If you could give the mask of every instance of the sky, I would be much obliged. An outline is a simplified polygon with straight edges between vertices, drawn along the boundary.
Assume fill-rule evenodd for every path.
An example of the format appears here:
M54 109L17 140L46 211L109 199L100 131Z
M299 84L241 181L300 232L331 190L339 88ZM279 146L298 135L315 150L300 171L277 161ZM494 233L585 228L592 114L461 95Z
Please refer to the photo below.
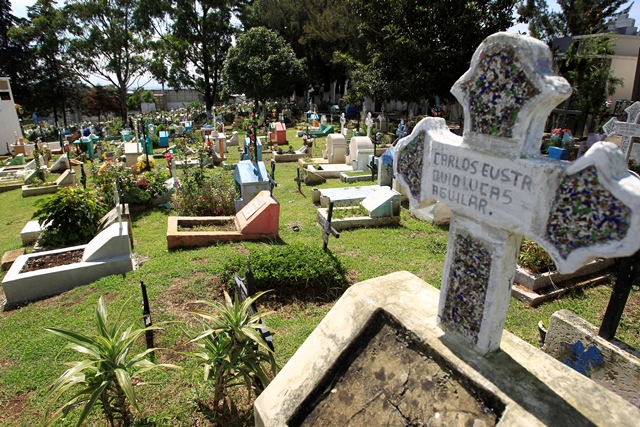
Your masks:
M27 7L35 4L35 0L10 0L12 6L13 14L19 17L26 17L27 13ZM636 0L632 6L628 17L636 20L635 26L640 27L640 0ZM527 33L527 24L518 24L507 30L510 32L519 33L517 32ZM159 84L157 88L156 88L157 82L152 82L147 85L147 89L155 89L159 89ZM553 10L560 10L554 0L548 0ZM99 83L99 79L97 81L93 83Z

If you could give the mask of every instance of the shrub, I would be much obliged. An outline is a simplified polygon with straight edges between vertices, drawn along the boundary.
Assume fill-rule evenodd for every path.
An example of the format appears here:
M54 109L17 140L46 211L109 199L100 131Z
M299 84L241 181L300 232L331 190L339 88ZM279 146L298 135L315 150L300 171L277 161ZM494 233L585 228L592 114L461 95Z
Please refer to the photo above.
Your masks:
M159 368L179 368L169 364L154 364L145 357L157 349L150 349L135 355L130 354L140 336L149 330L161 329L155 326L133 330L133 324L127 327L120 320L122 309L111 327L107 327L107 308L101 296L96 311L97 335L91 336L56 328L47 328L46 330L69 341L66 348L77 351L88 358L70 363L70 368L63 373L53 385L50 392L51 403L47 413L46 426L50 426L66 416L69 411L78 406L83 408L82 412L76 426L82 425L95 404L99 402L110 426L130 426L132 421L131 407L141 413L132 379L143 372ZM50 410L66 391L74 391L72 398L50 416Z
M292 293L298 296L322 297L341 289L346 285L345 270L337 257L319 247L312 247L304 245L277 245L268 246L266 250L257 250L250 253L249 260L257 289L262 290L274 289L279 296ZM239 255L226 262L222 268L222 273L227 283L232 283L234 273L245 271L246 265L246 258Z
M164 183L169 177L168 173L154 169L144 172L135 179L130 171L124 167L108 162L98 169L92 169L92 180L104 202L108 206L114 206L114 181L118 181L122 183L124 194L125 203L138 204L150 203L152 199L161 196L165 191Z
M245 384L250 399L252 391L258 394L270 383L270 375L275 375L279 368L273 352L267 345L259 330L265 328L260 319L268 313L252 313L251 306L264 293L259 293L240 303L237 297L232 301L229 294L224 292L225 304L205 301L196 301L211 307L214 311L194 311L193 314L200 318L203 329L190 341L196 343L203 350L191 354L202 362L204 373L204 381L214 381L214 413L217 413L221 400L224 409L229 410L226 391L231 387Z
M97 224L99 220L107 211L106 205L99 201L94 191L73 187L64 187L50 197L39 202L42 206L34 213L33 217L38 217L39 224L44 228L41 238L41 245L55 247L65 247L86 244L94 237L97 231Z
M178 185L174 192L172 201L175 209L180 216L227 216L235 214L235 192L233 176L227 171L217 169L208 174L203 168L185 168Z
M523 238L518 259L518 263L523 267L528 269L532 272L538 274L550 271L554 271L556 268L553 261L547 252L534 242L525 238Z

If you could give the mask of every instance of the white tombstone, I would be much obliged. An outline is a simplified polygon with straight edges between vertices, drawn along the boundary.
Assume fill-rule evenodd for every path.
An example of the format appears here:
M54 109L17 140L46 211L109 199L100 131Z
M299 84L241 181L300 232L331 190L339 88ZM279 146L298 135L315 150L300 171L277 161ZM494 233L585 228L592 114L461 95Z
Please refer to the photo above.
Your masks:
M369 112L366 117L365 124L367 128L367 137L370 138L371 138L371 129L374 123L372 117L371 112Z
M227 140L226 145L229 146L238 146L239 144L238 133L237 131L233 131L231 138Z
M322 125L326 126L327 124L327 120L326 115L322 114L321 117L320 121L321 125Z
M620 122L613 116L608 122L603 125L603 130L607 136L614 134L622 135L622 139L620 149L628 160L632 149L634 137L640 137L640 102L635 102L625 109L628 118L626 122Z
M137 158L142 154L142 150L140 142L124 142L124 152L126 160L126 166L130 167L134 166L137 162Z
M571 87L565 79L552 73L550 51L546 45L538 40L507 33L499 33L486 39L473 56L470 68L455 84L452 91L465 110L464 137L451 133L443 118L424 118L409 135L396 145L394 162L396 175L408 189L409 198L415 203L434 198L449 205L451 212L448 252L442 282L438 318L443 329L460 337L484 355L499 348L507 312L520 242L523 235L535 241L549 253L561 273L570 273L597 257L629 256L639 250L640 241L635 237L640 226L640 180L629 174L624 156L612 143L597 142L584 156L572 163L550 159L539 154L545 120L555 106L570 95ZM503 92L495 96L498 88Z
M349 155L346 161L351 164L354 171L363 170L367 170L367 165L369 161L369 156L374 154L374 146L370 138L365 136L355 136L357 137L352 137L349 146Z
M336 133L327 135L326 144L326 150L328 163L343 164L346 162L346 150L347 146L345 137L341 134L334 134Z
M66 154L63 154L56 160L52 166L51 165L50 171L53 172L63 171L69 169L69 163L68 158Z

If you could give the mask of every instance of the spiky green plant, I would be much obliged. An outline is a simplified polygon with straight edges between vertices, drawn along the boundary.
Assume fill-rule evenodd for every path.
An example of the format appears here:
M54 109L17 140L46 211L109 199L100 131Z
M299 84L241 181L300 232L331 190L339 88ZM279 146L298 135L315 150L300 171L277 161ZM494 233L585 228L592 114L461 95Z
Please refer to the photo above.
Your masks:
M248 392L247 399L251 398L252 391L258 394L270 383L269 369L274 376L279 368L273 352L268 346L259 330L267 327L259 320L270 312L253 312L251 305L265 293L260 292L240 303L237 294L234 300L225 292L225 304L206 301L196 301L211 307L214 311L191 311L200 318L203 329L191 342L195 342L203 351L190 353L203 363L205 381L214 380L214 411L217 412L222 401L223 408L228 408L228 402L227 389L244 384Z
M55 328L46 328L46 330L69 341L65 348L74 350L89 357L82 360L68 363L69 367L51 387L51 403L46 415L45 426L52 425L76 407L82 407L82 412L75 426L82 425L95 405L99 403L110 426L130 426L132 421L131 406L141 415L137 395L132 383L132 378L137 377L144 372L159 368L180 368L170 364L155 364L145 358L156 350L156 347L132 356L130 354L138 338L147 331L162 329L156 326L133 330L133 324L125 328L125 322L121 320L122 308L111 328L107 324L107 307L100 296L96 312L97 334L92 336ZM71 398L51 415L51 409L66 391L72 391Z

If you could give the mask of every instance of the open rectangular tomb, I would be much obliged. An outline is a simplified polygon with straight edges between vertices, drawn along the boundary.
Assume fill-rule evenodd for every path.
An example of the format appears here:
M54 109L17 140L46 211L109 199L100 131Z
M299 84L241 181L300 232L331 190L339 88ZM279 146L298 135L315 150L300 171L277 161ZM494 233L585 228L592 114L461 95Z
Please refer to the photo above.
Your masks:
M341 390L339 371L348 369L346 361L361 337L365 337L372 320L383 310L403 327L393 331L411 331L398 339L386 340L388 346L408 345L418 347L437 363L444 373L453 372L443 383L454 377L483 405L493 410L498 426L532 426L555 425L571 426L602 425L633 426L640 412L634 406L506 331L499 350L483 357L454 334L447 334L436 324L439 291L409 272L398 272L355 284L348 289L256 401L254 414L256 426L280 426L311 425L313 411L323 403L317 400L325 393L355 404L363 399L374 402L377 394L363 396L357 384ZM394 363L385 365L383 381L380 366L373 366L373 377L368 377L371 383L385 383L391 388L397 377L403 377L402 364ZM371 405L363 409L364 422L352 425L376 425L398 410L390 404L385 408L381 401L378 410ZM439 376L423 372L411 373L406 377L407 385L412 377L426 388ZM433 425L440 425L435 415L445 416L443 411L431 412ZM412 398L406 405L415 405ZM337 421L333 425L344 425Z

